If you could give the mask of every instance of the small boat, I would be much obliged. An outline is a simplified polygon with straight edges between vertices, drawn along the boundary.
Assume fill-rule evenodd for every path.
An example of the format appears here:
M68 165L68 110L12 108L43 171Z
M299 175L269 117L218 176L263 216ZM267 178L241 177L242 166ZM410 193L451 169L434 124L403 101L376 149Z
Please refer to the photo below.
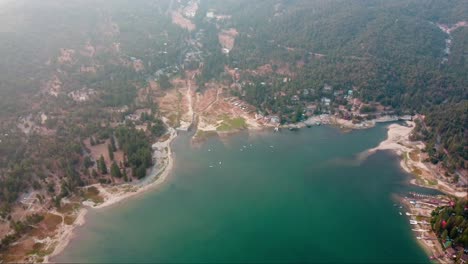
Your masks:
M319 126L321 125L321 122L316 122L316 125Z
M401 214L403 213L399 212L400 215L403 215Z
M408 216L410 216L413 215L407 212L405 214Z
M418 223L418 222L414 220L410 220L410 224L413 225L417 225Z

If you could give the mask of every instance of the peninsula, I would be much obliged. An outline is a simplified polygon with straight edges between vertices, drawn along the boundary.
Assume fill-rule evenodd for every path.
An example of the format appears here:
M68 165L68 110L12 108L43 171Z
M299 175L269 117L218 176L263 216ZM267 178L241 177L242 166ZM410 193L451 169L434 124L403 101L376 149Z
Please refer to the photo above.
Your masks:
M468 35L467 6L463 0L425 4L417 0L355 1L325 0L316 2L273 0L255 2L244 0L189 0L95 1L20 0L0 2L0 196L0 262L47 262L65 249L77 227L85 224L87 211L116 205L131 197L163 185L172 174L175 163L173 144L178 135L190 135L191 148L197 148L213 138L228 139L240 132L266 131L272 133L312 129L325 125L335 127L343 133L379 127L388 122L388 138L375 146L356 155L360 163L380 150L391 151L399 156L401 168L412 177L410 184L439 191L438 195L424 196L415 192L396 199L417 224L416 230L427 230L414 237L427 249L429 257L444 263L459 263L467 259L468 237L467 193L468 181L467 143L468 111L468 70L464 60Z

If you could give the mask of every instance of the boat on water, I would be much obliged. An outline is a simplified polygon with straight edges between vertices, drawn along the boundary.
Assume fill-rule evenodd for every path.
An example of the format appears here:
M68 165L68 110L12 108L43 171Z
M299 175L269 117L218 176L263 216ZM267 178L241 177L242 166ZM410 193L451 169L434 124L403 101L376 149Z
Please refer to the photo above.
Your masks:
M400 213L399 211L399 215L402 215L401 211Z
M413 215L407 212L405 214L408 216L410 216Z
M418 223L418 222L414 220L410 220L410 224L413 225L417 225Z

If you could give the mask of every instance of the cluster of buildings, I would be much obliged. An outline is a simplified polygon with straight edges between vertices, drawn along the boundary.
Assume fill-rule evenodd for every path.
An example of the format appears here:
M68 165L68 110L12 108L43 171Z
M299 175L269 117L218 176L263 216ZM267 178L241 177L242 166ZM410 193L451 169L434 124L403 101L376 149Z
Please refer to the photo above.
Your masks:
M230 97L232 98L225 98L224 100L230 104L235 108L239 108L240 109L246 113L249 113L255 111L255 108L238 99L234 97Z
M461 246L452 247L450 241L445 241L444 245L440 245L436 236L431 230L430 224L431 214L434 209L441 206L453 206L455 203L446 196L442 195L435 196L416 193L412 192L404 199L409 207L411 213L407 213L405 214L411 218L410 223L413 226L412 230L417 234L416 238L431 248L437 249L438 253L430 257L433 260L437 259L442 260L442 263L446 262L450 263L458 258L458 263L464 264L468 263L468 249L466 249ZM422 221L415 220L420 218L427 219Z
M94 96L97 94L96 90L92 89L85 88L78 90L68 93L68 96L72 99L77 102L84 102L88 101Z

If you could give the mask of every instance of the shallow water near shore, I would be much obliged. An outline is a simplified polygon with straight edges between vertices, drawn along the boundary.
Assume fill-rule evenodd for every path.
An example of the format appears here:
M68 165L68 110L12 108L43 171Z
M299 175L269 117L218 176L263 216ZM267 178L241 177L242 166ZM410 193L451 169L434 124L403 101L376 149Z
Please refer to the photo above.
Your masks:
M175 168L168 180L163 186L109 208L88 211L85 225L75 230L76 236L64 252L51 261L58 262L140 262L178 263L235 262L365 262L369 263L384 262L429 263L428 259L414 239L407 217L398 215L399 208L394 206L393 194L405 194L410 191L429 193L433 191L407 185L408 177L398 166L399 158L387 152L379 152L360 163L354 161L359 153L376 145L386 137L386 127L379 124L376 128L343 134L339 130L326 126L303 129L297 132L284 131L280 133L260 132L243 133L221 140L212 138L197 147L191 147L188 134L181 134L172 145L175 155Z

